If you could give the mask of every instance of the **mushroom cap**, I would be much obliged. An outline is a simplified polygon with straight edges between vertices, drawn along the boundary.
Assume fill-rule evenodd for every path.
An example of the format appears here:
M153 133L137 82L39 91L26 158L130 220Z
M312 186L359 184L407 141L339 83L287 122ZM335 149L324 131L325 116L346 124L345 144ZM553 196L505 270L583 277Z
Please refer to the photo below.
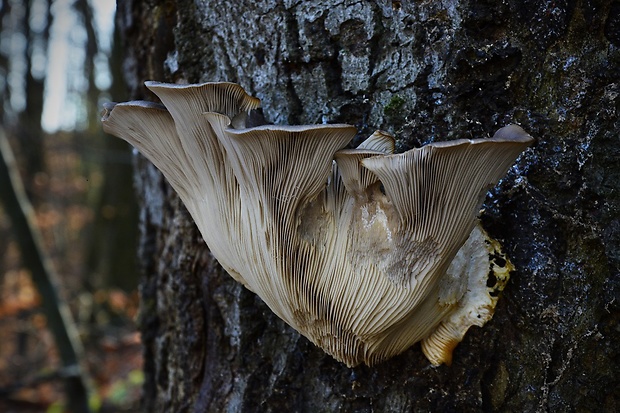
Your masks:
M384 154L376 150L344 149L335 153L335 158L341 178L345 187L352 197L361 197L365 194L369 193L368 188L379 181L378 177L373 173L362 165L361 161L366 158Z
M298 126L263 125L249 128L251 113L258 108L259 100L246 94L240 86L230 83L208 83L197 85L173 85L147 81L147 85L161 100L164 105L142 102L104 105L103 129L128 141L159 168L184 202L214 256L233 277L260 296L279 317L337 359L350 366L376 363L402 352L420 340L424 352L433 364L450 363L452 350L471 325L479 325L491 317L498 292L506 281L510 265L493 267L492 257L498 255L499 246L478 227L476 217L487 190L500 180L520 153L534 140L515 124L501 129L491 138L434 143L394 155L394 137L378 130L355 149L343 149L356 133L353 125L320 125ZM486 285L490 266L502 282L492 292Z
M195 190L194 182L198 179L194 171L181 166L189 163L189 159L176 132L176 127L173 119L165 107L158 103L143 101L132 101L123 103L105 103L102 117L103 131L120 137L136 148L160 170L171 185L184 201L189 200L189 193Z
M402 247L419 258L409 266L398 264L390 271L392 277L414 287L420 282L422 289L444 272L458 250L462 246L474 227L478 212L486 194L506 172L516 157L534 140L516 125L509 127L510 134L505 137L503 132L491 139L466 139L434 143L399 154L368 158L361 161L363 165L375 174L384 185L386 196L398 215L399 231L405 234Z
M358 150L364 150L375 151L380 152L386 154L390 154L394 153L395 147L395 138L388 133L383 131L377 130L368 138L357 147Z

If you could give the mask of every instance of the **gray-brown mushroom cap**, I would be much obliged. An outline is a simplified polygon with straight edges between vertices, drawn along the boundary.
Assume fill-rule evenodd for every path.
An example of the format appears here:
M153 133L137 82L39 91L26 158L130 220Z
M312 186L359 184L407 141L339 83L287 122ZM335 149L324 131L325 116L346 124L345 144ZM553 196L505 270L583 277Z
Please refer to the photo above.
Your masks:
M260 101L247 95L241 87L227 82L177 86L148 81L147 85L161 100L163 105L135 102L107 106L103 121L105 130L127 140L157 166L179 194L215 257L234 278L259 295L278 316L334 357L348 365L373 364L400 353L419 340L428 359L435 364L450 361L452 350L470 325L478 325L491 317L496 299L486 285L493 241L477 226L476 216L487 190L500 180L519 154L533 141L521 128L512 125L502 129L492 138L435 143L400 154L393 154L394 138L384 132L376 132L355 149L343 149L356 133L355 127L344 125L281 126L269 125L246 128L246 113L257 108Z

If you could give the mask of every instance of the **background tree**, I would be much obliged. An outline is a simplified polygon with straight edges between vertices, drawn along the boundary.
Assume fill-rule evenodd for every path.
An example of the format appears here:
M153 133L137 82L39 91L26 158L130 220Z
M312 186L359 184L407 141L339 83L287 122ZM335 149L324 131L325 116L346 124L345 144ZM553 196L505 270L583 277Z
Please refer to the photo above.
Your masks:
M127 370L140 366L140 359L126 350L131 346L131 291L137 283L134 246L136 230L131 178L131 156L127 144L104 136L99 123L99 99L108 100L112 88L108 66L112 46L105 22L113 9L114 1L0 0L0 165L0 331L0 411L59 409L64 404L73 412L83 411L98 404L131 407L131 396L119 397L110 391L110 383L122 388L126 395L132 393ZM99 362L106 358L105 341L112 336L122 344L114 349L123 369L115 369L114 363ZM85 258L91 239L95 241L87 264ZM86 342L86 352L82 354L79 338ZM93 226L91 217L102 218ZM60 384L64 381L65 395Z
M508 122L517 122L538 139L486 200L483 221L492 236L500 239L517 268L498 305L494 319L482 329L472 329L455 351L453 365L431 368L417 346L377 367L348 368L332 359L274 316L260 299L232 280L209 254L185 209L154 167L138 156L135 177L141 201L141 242L139 257L143 267L141 325L146 361L145 403L147 411L577 411L618 411L620 400L618 370L620 175L618 171L618 96L620 92L620 3L603 1L366 1L173 1L160 1L120 2L118 20L126 43L125 73L133 98L151 98L141 84L148 79L173 82L236 81L261 100L267 120L276 123L344 122L356 125L363 137L380 128L397 134L399 151L430 141L487 136Z

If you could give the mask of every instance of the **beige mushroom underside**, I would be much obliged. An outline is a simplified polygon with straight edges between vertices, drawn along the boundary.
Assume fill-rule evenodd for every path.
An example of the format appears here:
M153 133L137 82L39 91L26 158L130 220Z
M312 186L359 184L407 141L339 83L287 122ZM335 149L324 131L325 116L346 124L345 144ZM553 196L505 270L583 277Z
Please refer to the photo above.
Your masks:
M498 292L503 288L511 265L506 261L502 267L492 263L500 247L476 225L476 217L486 191L496 183L533 139L514 124L502 129L491 139L460 140L433 144L394 155L394 139L385 133L377 132L355 150L342 148L356 135L355 127L343 125L283 126L268 125L236 130L230 124L243 128L243 113L257 108L259 102L234 84L170 85L151 82L146 84L161 100L164 106L135 101L107 107L103 120L105 130L130 142L159 168L184 202L215 257L235 279L260 296L277 315L325 351L347 365L374 364L401 353L419 340L431 364L450 363L453 349L471 325L483 325L492 315ZM494 272L497 285L487 287L489 268Z

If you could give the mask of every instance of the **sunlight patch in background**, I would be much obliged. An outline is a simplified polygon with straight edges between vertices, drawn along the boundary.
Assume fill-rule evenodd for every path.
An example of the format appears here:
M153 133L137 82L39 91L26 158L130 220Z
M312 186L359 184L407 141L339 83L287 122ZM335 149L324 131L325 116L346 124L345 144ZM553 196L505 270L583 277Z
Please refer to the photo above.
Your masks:
M85 102L88 82L84 75L85 51L87 37L83 23L73 9L74 0L58 0L53 2L51 11L53 20L47 57L47 75L45 81L45 98L42 117L42 127L48 134L60 130L83 129L88 123L86 118L87 114ZM111 50L116 4L114 0L90 0L98 42L98 51L95 61L95 84L99 90L107 90L111 84L111 76L107 62Z

